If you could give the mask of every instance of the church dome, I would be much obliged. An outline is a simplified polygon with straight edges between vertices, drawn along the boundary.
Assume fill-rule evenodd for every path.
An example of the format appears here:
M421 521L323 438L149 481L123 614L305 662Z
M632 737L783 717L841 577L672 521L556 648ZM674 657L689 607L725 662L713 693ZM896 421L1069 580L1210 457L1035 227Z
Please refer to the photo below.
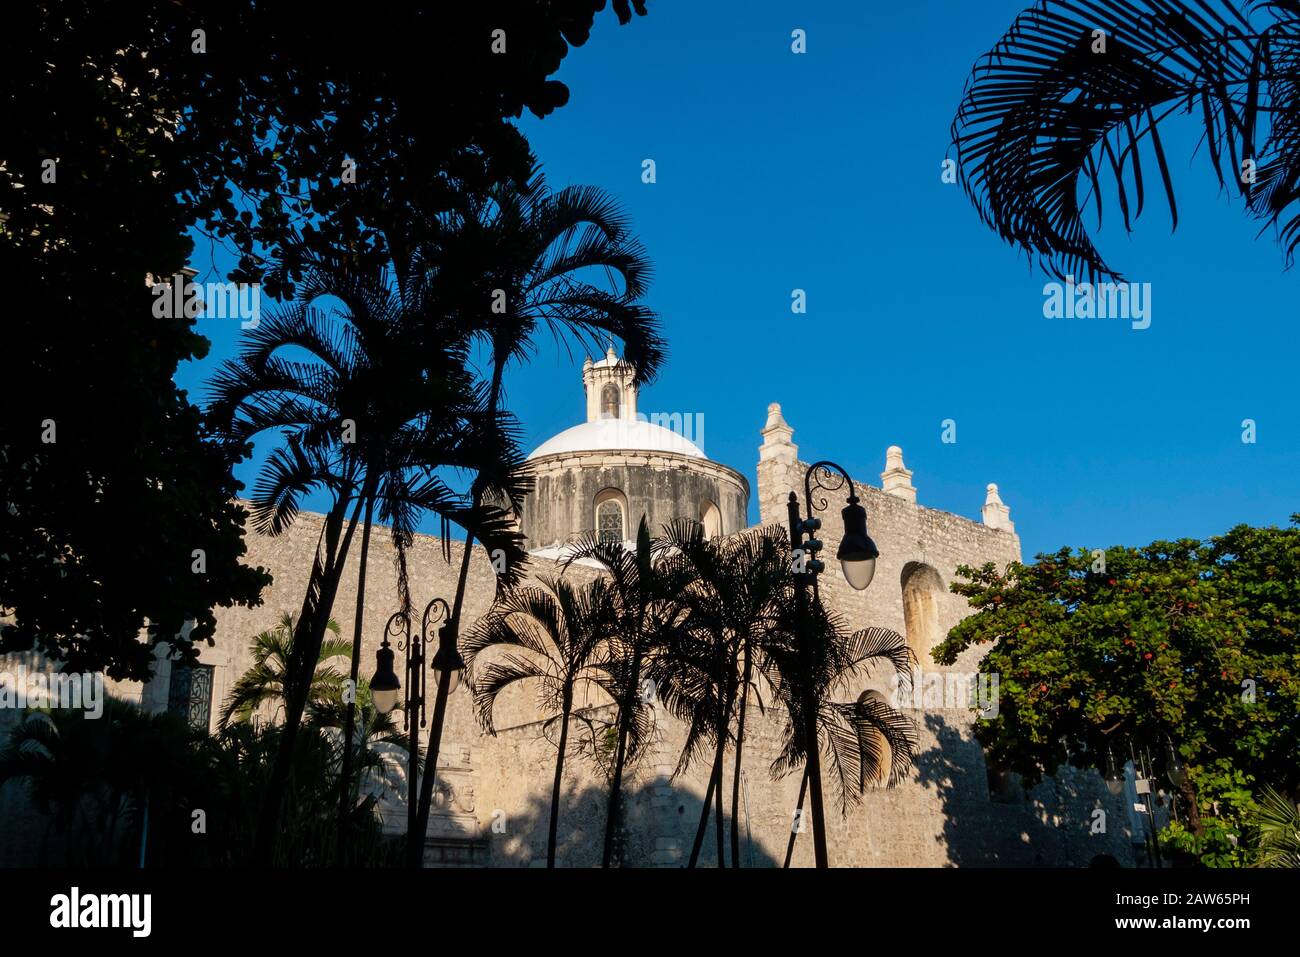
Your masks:
M596 532L603 541L631 542L643 517L654 535L668 522L683 518L700 522L709 536L731 534L747 526L748 481L733 469L708 459L703 450L703 415L699 413L638 413L635 369L611 348L600 361L586 360L583 367L586 421L560 432L537 447L526 460L534 483L518 512L518 525L533 552L548 555L581 536Z
M704 453L692 442L679 434L652 422L609 418L586 422L570 428L550 438L527 457L531 460L550 455L584 451L614 451L623 450L654 451L680 454L695 458L705 458Z

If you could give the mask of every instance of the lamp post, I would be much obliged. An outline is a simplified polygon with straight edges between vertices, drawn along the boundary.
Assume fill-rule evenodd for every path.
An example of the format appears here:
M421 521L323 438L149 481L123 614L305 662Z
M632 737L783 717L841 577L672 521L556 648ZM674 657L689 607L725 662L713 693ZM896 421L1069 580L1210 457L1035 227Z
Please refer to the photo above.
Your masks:
M408 731L408 856L412 866L419 866L422 861L423 834L419 833L417 818L419 765L418 753L419 731L426 723L425 705L427 683L424 646L431 641L430 626L442 620L437 632L439 647L431 662L437 694L434 711L434 726L431 737L440 735L446 697L458 687L465 663L457 651L450 627L450 608L445 600L435 597L424 609L418 636L412 636L409 615L403 610L393 614L387 622L382 644L376 653L376 670L370 686L376 710L390 712L396 705L404 687L394 670L395 654L390 646L390 637L397 639L398 649L404 651L404 669L406 674L403 727Z
M796 636L805 680L801 691L809 793L812 813L815 862L818 868L828 867L817 728L817 697L812 687L812 635L808 625L810 604L808 593L811 588L813 605L819 607L818 575L826 568L819 558L824 543L812 536L821 528L821 521L814 516L813 490L833 492L847 486L849 493L842 515L844 530L837 554L845 579L854 590L862 591L871 584L879 551L867 532L865 509L860 504L853 481L842 467L830 461L820 461L808 467L804 480L804 504L808 518L801 518L797 492L790 491L788 504L792 565L798 617L803 633ZM816 510L826 510L828 503L824 496L816 501Z

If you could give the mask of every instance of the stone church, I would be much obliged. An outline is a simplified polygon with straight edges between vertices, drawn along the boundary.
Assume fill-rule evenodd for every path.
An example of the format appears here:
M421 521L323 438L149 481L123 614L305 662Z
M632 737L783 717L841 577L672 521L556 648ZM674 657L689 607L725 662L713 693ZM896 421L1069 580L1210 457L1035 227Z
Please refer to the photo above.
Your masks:
M911 776L897 788L870 786L859 805L842 814L827 790L828 843L831 866L1084 866L1101 853L1131 864L1140 837L1121 797L1110 793L1096 774L1065 769L1027 793L1014 781L991 776L972 730L976 717L964 701L908 709L919 731L918 757ZM638 415L634 370L611 350L598 361L587 360L582 371L585 420L545 441L528 457L537 485L518 520L531 548L530 576L559 576L566 542L593 529L608 540L629 541L644 514L653 530L675 517L697 519L710 534L726 536L748 527L750 482L739 470L708 459L681 423ZM958 566L1019 561L1021 549L1009 511L992 483L971 504L979 520L926 507L897 446L887 449L879 487L859 484L858 493L880 553L873 583L863 592L850 590L833 561L821 577L822 593L853 627L886 626L904 634L926 672L975 672L979 656L974 650L950 668L934 665L928 653L970 609L949 590ZM495 737L482 732L464 688L450 698L425 857L429 865L543 866L555 751L528 688L512 688L497 703ZM250 665L250 639L300 604L323 517L305 513L278 539L249 534L247 562L269 568L275 576L260 608L219 609L216 647L203 649L201 667L183 671L160 659L156 678L135 692L146 707L182 709L198 724L215 728L220 706L237 677ZM682 866L689 855L709 771L703 765L674 776L684 734L676 719L656 709L657 747L629 772L618 856L624 866ZM784 716L770 707L747 728L740 823L744 864L779 867L784 860L801 776L773 779L768 771L777 753ZM589 700L569 742L559 822L559 865L598 866L606 812L606 782L588 754L600 723L614 717L609 703ZM786 498L802 486L806 465L778 403L757 419L756 505L760 524L786 524ZM374 535L365 596L363 674L370 674L388 616L399 607L386 535ZM452 599L464 543L452 540L449 565L435 536L418 536L409 559L412 597L418 609L435 596ZM494 570L480 549L473 557L463 617L466 630L489 609L495 592ZM392 755L390 780L380 783L385 817L396 833L405 827L404 753ZM334 617L351 622L356 603L357 555L353 548L337 599ZM812 837L806 833L796 840L791 866L812 865ZM839 543L839 521L830 520L820 533L831 556ZM583 580L600 572L575 564L563 574ZM712 839L706 841L701 866L716 864ZM1098 809L1112 825L1098 833ZM848 449L821 449L833 459Z

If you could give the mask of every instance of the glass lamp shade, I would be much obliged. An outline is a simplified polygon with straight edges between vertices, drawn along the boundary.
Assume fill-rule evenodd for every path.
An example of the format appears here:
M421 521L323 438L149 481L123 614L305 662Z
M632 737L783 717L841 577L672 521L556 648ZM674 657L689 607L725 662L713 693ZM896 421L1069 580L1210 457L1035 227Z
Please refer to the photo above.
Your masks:
M432 662L432 669L435 686L440 685L443 671L449 672L448 688L447 693L451 694L459 687L463 670L465 666L464 660L455 648L446 644L442 644Z
M837 554L845 577L852 588L859 591L868 588L874 576L876 560L879 556L879 551L867 532L865 509L858 502L856 496L852 496L842 512L844 531Z
M447 693L449 695L453 693L458 689L461 679L461 670L457 669L453 669L450 673L448 684ZM441 668L433 667L433 678L435 686L441 682Z
M865 590L872 582L875 570L875 558L863 560L841 560L841 566L845 579L854 590Z
M385 644L376 653L376 671L370 682L370 689L375 708L380 713L391 712L397 705L401 689L400 681L393 667L395 656L393 651Z

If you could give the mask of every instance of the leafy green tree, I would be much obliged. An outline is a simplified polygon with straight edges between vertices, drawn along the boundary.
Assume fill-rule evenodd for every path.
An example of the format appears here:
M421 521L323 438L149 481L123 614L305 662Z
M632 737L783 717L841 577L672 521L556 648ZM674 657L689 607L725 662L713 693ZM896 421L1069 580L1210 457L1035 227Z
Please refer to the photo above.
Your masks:
M38 648L77 670L107 670L113 677L147 679L154 657L152 643L171 640L192 620L190 660L215 629L214 607L255 603L268 576L243 566L243 519L231 459L249 451L208 441L197 410L172 379L180 362L205 356L209 343L194 332L193 316L158 316L145 278L177 275L193 253L192 231L234 249L240 260L230 279L260 282L270 298L290 298L305 263L340 244L352 249L370 272L404 256L421 238L394 224L433 226L437 214L503 180L527 181L533 164L525 140L510 120L526 109L542 116L568 101L567 87L551 77L571 47L587 41L601 0L538 0L386 6L382 16L339 18L305 14L302 5L229 0L114 0L93 4L54 0L11 9L0 37L0 96L7 133L0 147L0 278L13 297L6 325L5 388L24 401L4 403L0 416L0 602L17 620L0 638L0 653ZM614 1L620 22L646 12L643 2ZM492 51L493 31L500 29L509 55Z
M1164 838L1208 864L1247 863L1250 854L1240 839L1255 809L1254 791L1266 783L1290 793L1300 782L1300 663L1296 645L1300 610L1300 516L1293 516L1291 528L1237 526L1222 536L1093 551L1083 549L1039 555L1034 563L959 569L967 580L952 585L977 611L954 627L933 654L937 662L951 665L966 648L988 647L980 670L1001 676L998 716L977 724L976 733L994 766L1022 774L1031 784L1064 763L1106 770L1108 755L1127 756L1131 745L1163 758L1173 746L1185 771L1177 785L1187 823L1169 828Z

